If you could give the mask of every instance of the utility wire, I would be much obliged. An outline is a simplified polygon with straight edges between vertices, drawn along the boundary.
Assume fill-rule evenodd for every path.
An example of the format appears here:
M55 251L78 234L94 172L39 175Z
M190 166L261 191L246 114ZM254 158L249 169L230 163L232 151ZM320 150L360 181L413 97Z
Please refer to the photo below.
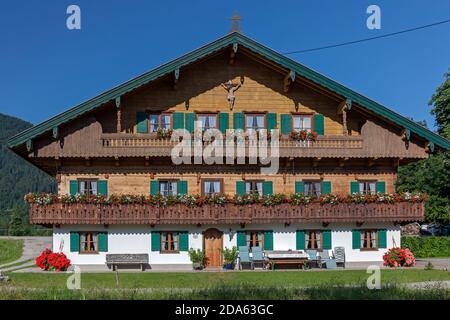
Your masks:
M446 20L430 24L413 28L407 29L400 31L386 34L378 36L367 38L336 44L313 48L295 51L285 52L286 55L291 54L302 53L316 51L326 49L339 47L358 43L365 42L377 39L389 37L418 30L436 26L450 22L450 18Z

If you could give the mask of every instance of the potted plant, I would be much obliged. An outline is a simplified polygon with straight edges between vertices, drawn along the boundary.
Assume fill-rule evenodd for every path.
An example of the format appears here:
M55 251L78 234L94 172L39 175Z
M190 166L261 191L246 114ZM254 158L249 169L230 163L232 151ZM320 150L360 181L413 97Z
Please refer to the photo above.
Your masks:
M204 268L204 264L205 254L203 250L199 249L195 250L191 248L188 252L190 259L193 264L194 271L195 270L201 270Z
M224 269L227 270L233 270L235 265L235 262L238 256L238 251L236 246L233 246L231 249L226 247L222 250L224 262Z

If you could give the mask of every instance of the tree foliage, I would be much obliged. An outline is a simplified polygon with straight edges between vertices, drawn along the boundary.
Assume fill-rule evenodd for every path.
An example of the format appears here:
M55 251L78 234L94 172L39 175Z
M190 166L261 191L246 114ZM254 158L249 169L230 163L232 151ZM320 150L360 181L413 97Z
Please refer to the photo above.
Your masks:
M450 72L447 72L444 76L445 80L436 90L435 94L430 98L429 104L432 108L431 112L436 118L436 124L438 129L438 133L450 140Z

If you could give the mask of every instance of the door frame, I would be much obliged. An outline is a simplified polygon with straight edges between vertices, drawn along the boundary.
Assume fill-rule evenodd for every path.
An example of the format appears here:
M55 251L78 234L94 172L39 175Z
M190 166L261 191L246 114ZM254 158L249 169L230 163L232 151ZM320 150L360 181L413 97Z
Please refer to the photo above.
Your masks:
M206 252L206 236L207 232L211 230L215 230L221 234L220 243L220 249L223 250L223 242L224 232L216 228L207 228L203 233L203 249L205 253L205 259L207 259ZM221 252L220 257L220 265L218 266L209 266L212 267L222 267L223 265L223 255ZM206 267L208 267L207 264Z

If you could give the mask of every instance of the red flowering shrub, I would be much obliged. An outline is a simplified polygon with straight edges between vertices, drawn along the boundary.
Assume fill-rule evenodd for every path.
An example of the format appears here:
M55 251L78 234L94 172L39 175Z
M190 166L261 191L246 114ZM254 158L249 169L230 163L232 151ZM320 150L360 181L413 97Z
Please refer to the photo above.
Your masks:
M64 253L59 253L53 252L48 248L42 251L41 255L36 258L36 266L40 268L45 271L54 270L58 272L67 270L67 268L71 265L69 260Z
M415 265L415 258L413 254L409 249L399 248L391 248L383 255L384 265L384 266L395 267L405 266L406 267L410 267Z

